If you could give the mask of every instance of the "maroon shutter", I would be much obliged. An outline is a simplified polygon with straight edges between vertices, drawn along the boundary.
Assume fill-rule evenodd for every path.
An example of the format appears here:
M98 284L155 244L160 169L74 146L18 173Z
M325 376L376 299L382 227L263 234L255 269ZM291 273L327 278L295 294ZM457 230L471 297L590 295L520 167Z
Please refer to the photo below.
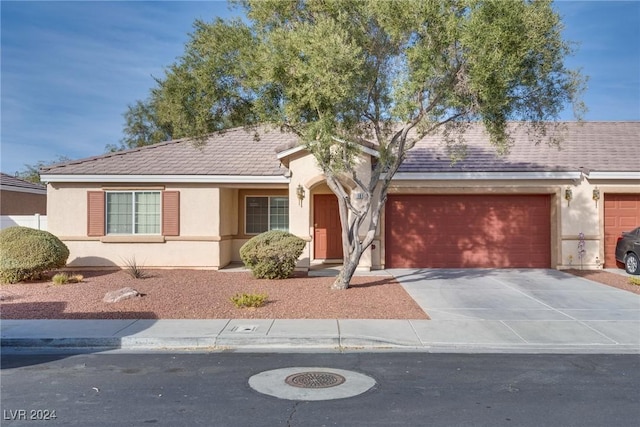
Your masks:
M162 235L167 236L179 236L180 232L180 208L179 191L163 191L162 196Z
M103 191L87 191L87 235L92 237L97 236L104 236L105 232L105 197Z

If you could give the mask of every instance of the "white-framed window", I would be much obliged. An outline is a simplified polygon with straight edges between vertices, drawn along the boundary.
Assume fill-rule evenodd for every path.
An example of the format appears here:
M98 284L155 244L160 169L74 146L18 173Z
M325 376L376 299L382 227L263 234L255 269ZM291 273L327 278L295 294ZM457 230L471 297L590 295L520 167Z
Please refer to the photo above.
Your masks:
M161 191L110 191L106 193L106 234L134 234L157 235L161 233Z
M271 230L279 230L288 231L289 227L289 199L285 196L247 196L245 200L245 233L249 235L252 234L259 234Z

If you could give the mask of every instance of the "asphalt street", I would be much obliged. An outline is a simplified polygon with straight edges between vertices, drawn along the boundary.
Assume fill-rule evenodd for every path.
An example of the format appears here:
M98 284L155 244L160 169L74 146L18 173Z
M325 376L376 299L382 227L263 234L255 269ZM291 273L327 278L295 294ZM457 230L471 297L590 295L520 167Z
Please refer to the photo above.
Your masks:
M137 426L151 425L264 426L636 426L640 418L640 355L468 354L389 353L217 353L160 353L142 354L104 353L73 355L21 354L3 354L1 377L2 426L28 425ZM297 367L318 371L334 369L348 379L334 390L349 384L352 373L375 380L351 397L333 399L331 388L325 388L321 399L315 401L276 397L256 391L249 380L267 371ZM275 379L272 387L288 386Z

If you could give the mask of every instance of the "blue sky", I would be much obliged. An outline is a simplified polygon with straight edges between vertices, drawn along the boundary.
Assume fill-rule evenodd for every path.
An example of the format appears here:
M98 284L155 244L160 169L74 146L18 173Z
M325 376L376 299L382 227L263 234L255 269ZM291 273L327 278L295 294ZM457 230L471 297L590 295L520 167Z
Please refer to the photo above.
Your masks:
M230 10L225 2L205 1L116 1L112 2L84 1L4 1L0 2L1 22L1 111L0 170L11 174L39 161L55 161L60 155L73 159L102 154L107 144L117 144L122 136L123 116L128 104L147 97L150 88L154 86L153 76L162 77L164 68L181 55L195 19L212 20L215 16L227 17L238 12ZM580 67L590 79L584 98L589 109L585 119L611 121L640 120L640 1L557 1L555 7L565 19L565 38L579 43L577 54L566 62L573 68ZM567 110L561 118L571 120L572 112Z

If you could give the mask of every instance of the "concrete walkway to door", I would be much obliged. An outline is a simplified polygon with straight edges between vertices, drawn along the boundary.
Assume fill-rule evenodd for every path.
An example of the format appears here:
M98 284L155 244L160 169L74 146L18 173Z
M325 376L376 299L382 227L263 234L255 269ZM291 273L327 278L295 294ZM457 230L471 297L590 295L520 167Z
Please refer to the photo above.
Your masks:
M557 270L527 269L517 270L473 269L388 269L433 320L414 325L421 340L437 346L491 346L539 347L563 349L588 346L593 350L620 345L638 349L640 345L640 295L596 283Z

